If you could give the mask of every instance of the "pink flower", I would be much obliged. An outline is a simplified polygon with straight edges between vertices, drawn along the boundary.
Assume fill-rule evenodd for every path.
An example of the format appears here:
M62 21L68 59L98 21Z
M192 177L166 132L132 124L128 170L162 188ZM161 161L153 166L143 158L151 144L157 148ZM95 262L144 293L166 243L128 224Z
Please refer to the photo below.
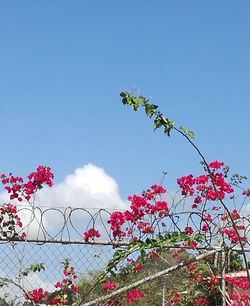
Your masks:
M192 188L192 187L195 182L195 180L192 174L189 174L191 175L184 176L178 179L177 178L177 182L180 187L182 191L182 195L188 196L186 195L188 195L192 196L194 193L194 188Z
M209 226L207 224L203 224L202 229L202 231L207 232L209 230Z
M210 214L205 215L203 216L203 220L208 222L212 221L212 218Z
M188 264L186 267L187 270L195 270L196 268L196 264L194 263L190 263L192 264Z
M218 169L225 164L223 163L225 162L220 162L217 160L210 162L209 165L210 168Z
M42 301L48 294L48 292L43 290L42 288L37 288L39 289L33 289L33 290L26 293L25 295L25 299L33 301L36 303L38 303L42 302Z
M61 282L57 282L54 286L56 288L61 288L62 286Z
M71 285L71 290L74 292L78 292L78 286L77 286L74 284Z
M236 220L240 218L240 216L239 212L235 209L234 210L230 212L231 217L235 220Z
M26 233L24 232L22 232L20 236L21 239L25 239L26 237Z
M196 249L197 245L197 242L196 242L192 240L191 239L188 243L188 246L192 249Z
M130 303L134 302L137 298L140 298L144 296L144 293L138 289L133 289L129 291L128 290L127 297L127 302Z
M157 201L155 204L155 206L153 206L152 211L155 212L153 213L158 212L160 217L168 213L169 210L168 205L166 201Z
M188 234L193 234L193 232L194 232L192 227L188 226L186 227L185 228L185 233Z
M118 289L118 284L112 281L108 281L103 284L103 289L104 291L115 290L117 287Z
M159 194L166 193L166 189L160 184L153 184L151 187L151 189L156 193L154 194Z
M197 298L193 301L195 302L194 306L208 305L208 300L207 299L203 297L198 297L200 298Z
M89 240L90 239L95 237L98 238L100 237L100 235L99 231L93 228L90 229L84 233L84 239L87 243Z

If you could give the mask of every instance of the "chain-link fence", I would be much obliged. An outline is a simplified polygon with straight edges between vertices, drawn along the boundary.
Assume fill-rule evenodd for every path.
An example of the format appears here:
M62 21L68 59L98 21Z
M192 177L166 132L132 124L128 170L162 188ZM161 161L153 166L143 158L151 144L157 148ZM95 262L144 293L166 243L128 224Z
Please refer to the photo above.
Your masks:
M54 284L64 277L62 263L65 258L69 258L71 265L75 267L75 270L79 280L86 279L93 276L99 271L103 269L105 265L112 256L113 250L112 246L107 244L85 244L80 241L78 243L48 242L40 242L26 241L22 242L12 241L1 241L0 246L0 259L1 263L0 274L1 278L9 278L15 281L16 285L9 283L1 288L1 296L9 301L12 300L23 300L24 294L20 287L27 291L37 288L43 288L44 290L51 291L55 290ZM43 263L45 269L38 272L31 272L26 276L19 277L21 270L31 266L33 263Z

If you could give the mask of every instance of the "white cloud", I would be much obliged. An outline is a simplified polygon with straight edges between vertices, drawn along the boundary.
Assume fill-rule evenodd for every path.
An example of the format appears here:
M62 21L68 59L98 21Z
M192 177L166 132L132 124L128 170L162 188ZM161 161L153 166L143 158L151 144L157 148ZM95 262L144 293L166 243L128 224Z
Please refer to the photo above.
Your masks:
M73 174L67 175L63 182L56 184L51 188L45 188L37 194L37 202L42 205L53 207L71 207L112 209L123 209L127 204L120 198L118 186L115 180L104 171L105 170L92 164L89 164L75 170Z

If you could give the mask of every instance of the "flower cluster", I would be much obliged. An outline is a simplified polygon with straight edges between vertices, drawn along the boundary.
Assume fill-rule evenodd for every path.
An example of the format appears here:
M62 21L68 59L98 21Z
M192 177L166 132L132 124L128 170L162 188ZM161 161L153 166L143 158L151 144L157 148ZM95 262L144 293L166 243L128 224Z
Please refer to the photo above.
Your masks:
M89 240L89 239L98 238L100 237L100 235L99 231L93 228L89 229L88 231L84 232L84 239L87 243Z
M144 293L141 290L137 289L133 289L129 291L128 290L127 297L127 302L130 303L134 302L136 299L144 297Z
M14 176L11 172L9 175L3 174L5 173L0 174L0 182L4 185L4 189L8 192L10 200L16 200L22 202L25 198L25 200L29 201L32 195L38 190L42 188L44 184L45 184L51 187L53 183L53 174L50 168L45 166L39 166L37 167L36 171L30 173L27 177L27 181L24 182L23 178L19 176ZM20 218L17 213L17 208L15 204L9 203L4 203L0 208L0 236L5 237L12 238L18 235L16 228L17 227L22 228L22 223ZM21 239L25 238L26 234L22 232L19 236Z
M237 287L245 290L250 290L250 284L247 278L248 277L235 277L225 276L225 281L229 283L233 284Z
M103 285L103 289L105 292L116 289L118 288L118 284L112 281L106 281Z
M139 271L142 270L143 266L141 263L138 263L134 264L133 268L135 271Z
M250 196L250 188L243 190L242 194L246 196Z
M136 288L134 289L132 289L127 292L127 303L132 303L138 299L144 297L144 293L140 290ZM107 292L107 291L116 289L117 287L118 289L118 285L112 281L107 281L103 286L103 290ZM111 299L113 300L109 300L106 304L106 306L121 306L122 304L120 300L118 299Z
M202 221L200 229L205 235L210 229L213 219L211 214L207 213L209 206L207 205L208 201L222 201L225 197L226 194L230 194L234 192L232 185L226 182L223 170L224 163L216 160L210 163L206 166L204 168L206 172L198 176L193 176L191 173L176 180L181 190L182 195L187 196L194 196L193 201L192 208L198 208L202 213ZM220 230L221 233L224 233L231 243L236 244L239 240L246 241L246 237L240 236L238 230L240 229L244 229L244 225L240 224L236 224L241 217L239 212L235 209L221 216L221 220L227 222L223 222L223 226ZM192 234L193 230L189 225L185 229L186 234ZM217 206L213 205L211 209L215 211L219 209ZM216 218L218 214L213 213ZM233 220L235 224L232 224Z
M229 305L236 306L241 306L241 305L245 306L249 306L249 298L250 298L249 294L248 294L233 293L229 294L229 297L232 303L233 301L233 303Z
M39 289L34 289L25 293L25 299L28 300L33 301L35 303L39 303L43 301L48 295L49 294L48 291L45 291L41 288L37 288Z
M27 177L27 182L24 182L23 177L15 176L11 173L8 175L2 173L0 176L1 181L4 186L5 190L9 193L11 200L16 199L22 203L23 199L30 200L31 196L38 190L42 188L44 184L50 187L53 185L53 180L54 176L51 171L50 167L39 165L35 171L30 173Z
M154 233L154 231L152 219L156 218L160 218L166 216L169 211L168 202L161 200L157 200L157 196L163 195L166 191L162 185L153 184L150 189L143 191L141 195L133 195L128 197L130 204L130 210L126 210L125 212L117 211L113 212L110 216L108 223L110 224L111 228L114 238L118 237L119 238L129 236L136 231L139 233L145 234ZM126 224L128 226L123 226Z
M74 280L77 279L77 276L75 272L74 267L71 266L71 267L67 265L67 267L65 263L63 264L65 265L63 273L65 277L63 279L61 282L57 282L54 286L56 287L54 288L59 288L63 290L66 288L70 288L73 292L77 292L78 290L77 286L74 284ZM65 262L68 261L66 258Z
M202 199L214 201L224 199L226 193L232 193L234 190L230 184L226 182L220 169L224 164L223 162L213 161L208 165L210 169L205 169L207 173L195 177L191 174L182 177L176 180L181 190L182 195L189 196L195 196L193 206L191 207L196 208L201 201L202 203Z
M230 240L232 243L236 243L240 240L244 242L247 238L243 236L243 237L241 236L239 237L236 230L234 228L230 227L229 228L225 227L226 228L222 228L221 231L222 232L227 235L227 236Z

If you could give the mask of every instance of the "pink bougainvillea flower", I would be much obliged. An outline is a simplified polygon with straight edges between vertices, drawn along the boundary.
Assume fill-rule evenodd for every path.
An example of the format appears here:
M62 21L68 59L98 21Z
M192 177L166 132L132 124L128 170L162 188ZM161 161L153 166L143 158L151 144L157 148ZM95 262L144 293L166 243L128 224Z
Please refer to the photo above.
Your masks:
M136 299L144 297L144 293L138 289L133 289L129 291L128 290L127 297L127 302L130 303L134 302Z
M210 229L209 228L208 224L203 224L202 227L202 231L206 232Z
M213 161L209 163L209 167L212 168L217 169L223 166L224 166L224 162L219 162L218 160L214 160L216 161Z
M84 232L84 239L87 243L89 240L89 239L96 238L94 237L99 238L100 236L100 235L99 231L93 228L89 229L88 231Z
M118 284L112 281L106 281L103 285L103 290L106 291L113 290L118 288Z
M192 227L188 226L186 228L185 226L185 230L184 228L186 234L193 234L193 232L194 232Z
M191 240L188 242L188 246L192 249L196 249L197 247L197 242L193 240Z

